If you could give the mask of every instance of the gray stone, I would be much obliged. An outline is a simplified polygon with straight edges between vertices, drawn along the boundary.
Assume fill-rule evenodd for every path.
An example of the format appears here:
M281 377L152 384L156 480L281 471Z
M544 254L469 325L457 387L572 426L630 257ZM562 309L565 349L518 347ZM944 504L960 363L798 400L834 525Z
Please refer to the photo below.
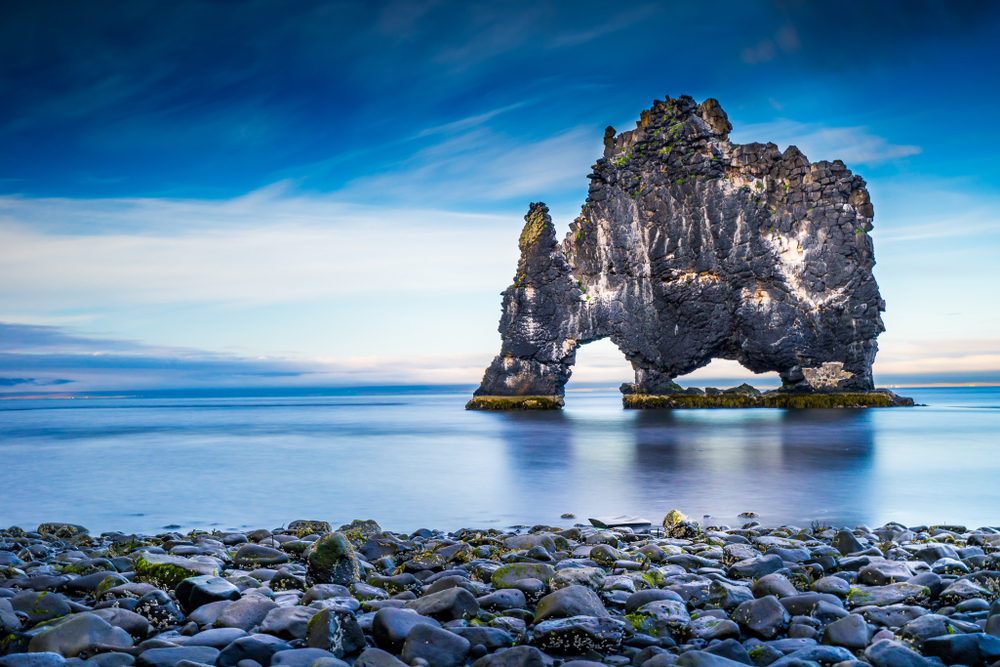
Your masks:
M858 574L858 583L874 586L880 586L907 581L912 578L913 573L905 563L894 561L883 560L871 563L861 568Z
M917 653L901 642L890 640L881 640L874 643L865 650L865 659L874 667L937 667L935 663Z
M271 667L281 666L284 667L307 667L315 661L323 659L336 659L331 652L320 649L310 648L301 648L297 649L285 650L273 654L271 661Z
M211 625L215 623L224 610L235 602L221 601L215 603L211 603L201 606L189 615L188 619L196 623L200 626Z
M192 636L185 641L185 646L206 646L218 649L220 651L237 639L248 636L248 633L238 628L213 628L198 633Z
M957 624L946 616L934 613L923 615L908 622L901 627L897 634L902 638L911 642L918 648L922 647L924 641L934 637L953 634L961 632Z
M420 624L427 624L440 627L440 622L421 615L412 610L384 608L376 612L372 624L372 635L378 647L395 654L400 652L407 635L414 626Z
M340 612L329 609L324 609L313 615L308 624L307 644L311 648L317 648L329 651L337 658L341 658L345 655L350 654L364 647L365 641L363 632L357 620L352 614Z
M648 603L660 600L672 600L683 603L684 601L676 592L659 589L646 589L648 590L639 591L629 596L626 601L625 610L626 614L631 613Z
M27 615L32 624L37 624L71 614L72 609L66 597L60 594L48 592L39 593L32 591L26 591L9 599L10 607L16 612L20 612Z
M957 551L949 545L943 544L931 544L925 546L916 552L916 557L929 565L933 565L933 563L943 558L959 559L960 557Z
M188 661L194 663L213 665L221 652L213 647L201 646L190 647L184 646L172 648L154 648L141 652L135 662L136 667L173 667L182 661Z
M306 637L308 624L311 619L319 610L312 608L297 606L295 607L280 607L270 610L260 625L260 632L273 635L286 640L302 639Z
M754 597L759 598L772 595L778 598L783 598L798 595L799 592L789 580L782 574L773 573L764 576L756 580L750 589Z
M441 621L449 621L474 616L479 610L479 604L474 596L464 588L449 588L408 602L404 605L404 609L410 609L422 615L431 617Z
M407 667L406 664L395 658L392 654L377 648L368 648L362 652L355 662L353 667Z
M730 638L709 645L705 650L710 653L724 657L750 666L752 663L746 648L735 638Z
M748 579L759 579L769 574L776 572L784 567L784 563L779 556L772 555L770 556L761 556L741 561L731 566L728 571L728 575L733 578Z
M771 639L786 629L790 621L790 615L774 595L765 597L743 603L733 612L733 619L745 630L764 639Z
M523 609L527 607L527 602L524 594L521 590L511 588L493 592L488 595L477 598L481 608L488 611L495 612L499 612L511 609Z
M240 599L240 593L238 588L228 581L220 577L209 575L203 575L182 580L177 586L175 592L177 600L185 612L189 613L206 604L226 600L234 601Z
M264 667L268 667L274 654L292 648L287 642L273 636L260 634L254 634L236 640L223 649L216 660L217 667L234 667L244 660L253 660Z
M810 588L813 592L828 594L832 594L842 598L846 597L851 587L849 583L842 578L833 576L825 576L813 583Z
M740 635L740 630L738 624L728 619L720 619L706 616L694 619L689 624L687 629L690 637L711 642L716 639L723 640L731 638L738 639Z
M857 608L853 611L862 615L868 622L878 626L893 628L899 628L919 617L928 614L927 610L919 606L903 605L891 605L880 607L863 607Z
M451 631L468 640L471 646L481 645L491 652L499 648L508 648L514 645L514 639L509 632L496 627L478 626L473 625L471 626L450 628Z
M712 581L708 592L707 601L711 604L721 609L728 611L735 609L738 605L754 598L754 593L748 587L734 585L721 581Z
M456 667L464 662L471 647L469 641L449 631L431 625L419 624L413 627L408 634L402 650L400 658L404 662L412 665L415 659L421 658L434 667Z
M62 667L66 664L66 660L62 655L52 652L36 652L34 653L17 653L0 657L0 667Z
M681 635L688 630L691 619L684 603L668 599L650 602L642 606L629 616L633 631L656 637L669 637L673 635Z
M745 667L746 663L734 660L708 651L700 650L688 651L677 657L675 664L679 667Z
M249 595L228 605L218 616L214 624L216 627L227 628L238 628L248 632L260 624L271 610L279 607L276 603L266 598L256 595Z
M6 598L0 598L0 636L6 636L20 629L21 625L21 621L17 616L14 609L11 604L10 600Z
M585 567L583 568L567 568L556 572L549 582L549 587L553 591L575 585L583 585L595 591L599 591L603 588L606 578L606 573L603 568L593 567Z
M326 584L337 584L346 585L361 578L357 559L352 545L346 535L340 532L325 535L312 544L306 553L307 567L307 581L310 585L315 583Z
M135 658L127 653L110 652L106 653L99 653L87 659L86 662L89 666L98 667L131 667L135 662Z
M256 544L242 544L233 557L233 565L239 568L246 569L251 569L259 567L267 567L289 562L288 555L277 549Z
M850 530L840 530L832 541L832 546L838 550L844 556L848 556L865 550L865 548L858 540Z
M575 616L568 618L558 618L536 623L531 643L544 651L554 651L573 654L582 654L592 650L603 653L616 650L620 646L626 626L625 622L611 617Z
M494 571L492 575L492 583L495 588L500 589L512 588L517 581L528 579L536 579L547 583L555 574L554 567L545 563L510 563L502 566Z
M823 635L823 643L846 648L852 651L864 649L868 644L871 635L868 625L863 616L856 614L851 614L826 626Z
M144 616L122 608L107 608L86 612L101 618L113 626L123 629L133 638L139 640L145 639L150 631L150 626L148 621Z
M940 657L946 665L964 665L968 667L983 667L1000 660L1000 638L981 633L976 633L953 635L929 638L923 643L922 650L925 655Z
M843 602L835 595L819 593L803 593L796 596L787 597L780 600L781 603L792 616L812 615L820 605L824 603L838 608L843 609Z
M586 587L577 585L558 590L542 598L538 603L535 610L535 624L552 618L563 618L577 616L607 617L608 613L597 594Z
M837 664L854 659L853 653L842 647L828 646L811 646L791 652L771 663L772 667L793 667L804 664Z
M507 650L482 657L473 663L471 667L545 667L549 662L544 654L536 648L531 646L519 646Z
M29 641L28 652L49 652L58 653L65 657L73 657L99 646L108 647L129 648L134 644L129 634L120 628L114 627L101 618L92 614L80 614L37 634Z
M927 599L931 596L928 587L905 582L880 586L859 586L851 589L847 597L847 605L852 608L871 605L878 606L892 605L902 603L912 603Z
M988 590L972 581L965 579L958 579L949 585L941 592L939 596L942 602L953 605L972 598L981 598L992 599L993 595Z

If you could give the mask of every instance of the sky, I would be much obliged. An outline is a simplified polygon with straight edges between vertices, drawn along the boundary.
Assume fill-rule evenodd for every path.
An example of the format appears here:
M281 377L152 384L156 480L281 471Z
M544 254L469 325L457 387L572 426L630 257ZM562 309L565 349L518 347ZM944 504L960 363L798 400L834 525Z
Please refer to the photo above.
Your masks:
M0 392L89 391L191 387L476 384L499 345L500 294L515 272L518 234L529 202L546 201L562 235L586 198L589 168L602 153L603 128L632 129L641 111L666 95L718 99L733 123L732 141L797 145L812 161L840 159L866 179L875 208L876 277L888 306L874 374L881 384L1000 382L1000 191L995 178L1000 102L1000 5L992 2L881 1L507 2L106 1L0 3ZM575 383L629 381L631 373L620 353L605 340L580 349ZM716 362L686 378L693 383L752 377L732 362Z

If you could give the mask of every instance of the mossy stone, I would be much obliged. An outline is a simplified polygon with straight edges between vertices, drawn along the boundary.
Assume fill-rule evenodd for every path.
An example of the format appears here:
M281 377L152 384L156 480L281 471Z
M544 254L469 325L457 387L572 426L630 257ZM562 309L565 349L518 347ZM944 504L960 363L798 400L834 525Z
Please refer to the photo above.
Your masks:
M333 532L318 539L307 552L307 580L310 585L317 583L328 583L346 585L361 578L359 568L352 544L346 535L340 532Z
M135 574L133 581L137 583L148 583L165 590L173 590L179 583L185 579L202 575L210 575L217 576L219 568L217 564L208 560L198 560L166 555L141 552L135 556Z
M465 405L467 410L503 411L516 410L534 411L539 410L557 410L562 408L565 403L562 396L476 396Z

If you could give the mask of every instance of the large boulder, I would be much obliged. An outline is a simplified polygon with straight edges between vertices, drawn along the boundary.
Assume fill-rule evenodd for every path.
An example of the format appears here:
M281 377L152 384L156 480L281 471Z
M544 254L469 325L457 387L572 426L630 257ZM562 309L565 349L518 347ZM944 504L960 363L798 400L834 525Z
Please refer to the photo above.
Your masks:
M707 364L713 358L734 359L753 372L777 371L786 385L808 391L868 392L874 388L872 372L884 304L873 275L872 206L864 181L839 161L811 163L796 147L780 152L775 144L734 144L728 138L729 123L717 101L709 99L700 104L685 96L657 101L642 114L636 129L618 134L610 127L605 135L605 156L594 164L586 203L560 244L546 205L531 203L519 241L520 257L512 285L504 292L500 325L502 344L468 407L559 407L579 345L608 337L624 352L635 370L635 383L625 387L626 397L683 393L672 380ZM673 536L689 537L697 528L689 523L684 530Z

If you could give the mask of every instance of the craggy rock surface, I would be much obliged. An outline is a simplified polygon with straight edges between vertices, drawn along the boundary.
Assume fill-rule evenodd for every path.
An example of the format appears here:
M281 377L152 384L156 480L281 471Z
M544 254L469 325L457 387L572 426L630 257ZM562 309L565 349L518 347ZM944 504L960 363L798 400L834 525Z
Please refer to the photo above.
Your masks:
M145 536L110 533L92 537L83 527L48 523L30 532L15 527L0 532L0 667L198 667L299 667L378 666L569 667L612 665L703 667L923 667L995 665L1000 657L1000 529L888 524L877 529L785 526L766 529L754 520L740 527L703 526L672 510L657 529L538 526L444 532L422 529L406 535L382 530L374 521L355 521L334 532L326 522L295 522L283 529Z
M733 359L754 372L777 371L788 389L852 392L873 390L872 369L884 305L871 271L875 263L871 238L873 210L864 181L839 161L810 163L794 146L780 153L774 144L735 145L727 139L731 125L715 99L698 104L685 96L655 102L632 131L616 135L612 127L606 131L604 155L593 168L589 197L561 245L544 204L531 204L520 240L521 257L513 284L503 293L502 346L475 395L561 397L579 345L609 337L633 364L637 380L625 393L670 394L678 390L672 379L706 365L714 358Z

